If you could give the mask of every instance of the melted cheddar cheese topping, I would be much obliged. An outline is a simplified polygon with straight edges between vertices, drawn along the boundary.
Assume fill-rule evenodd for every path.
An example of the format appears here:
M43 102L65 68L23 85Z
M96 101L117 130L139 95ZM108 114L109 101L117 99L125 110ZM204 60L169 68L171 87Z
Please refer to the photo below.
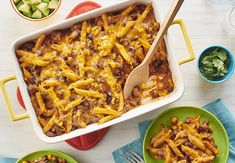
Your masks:
M154 56L150 65L150 76L149 80L135 87L131 96L124 100L122 89L128 75L144 58L159 29L159 25L156 21L154 17L151 4L143 5L133 4L123 10L111 13L106 13L99 17L74 24L70 29L58 30L46 35L42 33L37 39L25 43L18 48L16 52L28 89L34 109L45 134L49 136L55 136L67 133L78 128L85 128L88 124L97 123L101 124L120 116L129 110L147 102L152 99L157 97L164 96L173 91L174 87L168 63L164 41L159 45L158 50Z

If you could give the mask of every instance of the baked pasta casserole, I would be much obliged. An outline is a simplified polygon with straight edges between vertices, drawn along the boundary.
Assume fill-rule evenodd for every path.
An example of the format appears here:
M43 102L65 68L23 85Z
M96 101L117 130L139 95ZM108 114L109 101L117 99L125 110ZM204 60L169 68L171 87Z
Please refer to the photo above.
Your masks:
M85 128L88 124L97 123L101 124L112 119L120 116L130 110L155 98L167 95L174 90L174 85L171 73L167 59L167 53L164 40L160 44L154 56L150 65L150 77L147 82L142 83L134 88L131 96L124 100L122 89L129 73L143 60L155 37L159 29L159 25L155 20L151 4L143 5L133 4L123 10L110 13L106 13L101 16L75 24L70 29L56 30L47 35L42 34L36 39L25 43L16 50L17 57L23 73L24 79L27 84L29 94L39 122L42 127L45 134L51 137L67 133L78 128Z

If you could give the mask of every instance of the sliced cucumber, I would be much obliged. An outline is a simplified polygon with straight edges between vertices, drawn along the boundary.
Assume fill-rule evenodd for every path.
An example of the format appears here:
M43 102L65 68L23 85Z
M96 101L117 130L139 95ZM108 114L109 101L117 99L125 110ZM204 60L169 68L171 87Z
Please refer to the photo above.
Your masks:
M36 11L37 9L37 5L39 4L32 4L31 7L33 11Z
M19 9L19 5L20 6L25 3L21 2L23 1L19 2L16 6L16 7L19 11L18 7Z
M50 3L50 0L42 0L42 2L46 3Z
M31 5L33 5L38 4L42 2L42 0L30 0Z
M18 10L24 13L24 15L27 14L25 15L29 15L31 10L30 11L30 6L27 4L24 3L18 7Z
M22 3L29 4L30 4L30 0L21 0L24 2Z
M37 5L37 9L38 9L44 14L42 15L48 16L49 14L48 4L46 3L39 3L41 4Z
M42 12L39 10L37 10L33 12L32 17L33 18L38 19L42 18Z
M14 3L17 4L22 0L14 0Z
M35 19L39 19L45 17L46 17L52 13L57 7L59 2L59 0L13 0L15 4L17 9L24 15L28 17L34 18Z
M30 9L29 12L23 12L23 16L24 15L27 17L31 17L32 13Z
M56 9L58 5L58 2L60 1L56 0L51 0L48 6L49 9Z
M45 17L49 15L50 13L49 9L47 9L43 12L42 12Z

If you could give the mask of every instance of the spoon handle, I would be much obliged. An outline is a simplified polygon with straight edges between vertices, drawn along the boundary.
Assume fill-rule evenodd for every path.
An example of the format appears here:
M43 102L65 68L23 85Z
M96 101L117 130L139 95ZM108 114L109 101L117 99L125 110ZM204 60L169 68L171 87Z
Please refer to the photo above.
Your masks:
M164 21L161 26L160 29L157 34L149 50L141 64L144 65L145 63L149 64L154 53L156 51L159 44L162 39L167 31L173 20L181 6L184 1L185 0L173 0L173 2Z

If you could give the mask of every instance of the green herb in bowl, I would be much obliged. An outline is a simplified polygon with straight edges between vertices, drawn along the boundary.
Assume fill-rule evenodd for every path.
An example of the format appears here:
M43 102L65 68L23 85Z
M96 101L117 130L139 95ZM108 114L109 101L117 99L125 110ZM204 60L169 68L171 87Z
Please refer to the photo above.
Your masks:
M60 0L12 0L14 4L13 4L15 8L18 12L18 14L21 14L26 17L30 19L42 19L50 16L58 7Z
M209 80L217 80L222 78L227 75L229 66L230 64L230 58L229 58L226 50L221 48L212 48L205 51L200 58L199 63L199 68L203 76Z

